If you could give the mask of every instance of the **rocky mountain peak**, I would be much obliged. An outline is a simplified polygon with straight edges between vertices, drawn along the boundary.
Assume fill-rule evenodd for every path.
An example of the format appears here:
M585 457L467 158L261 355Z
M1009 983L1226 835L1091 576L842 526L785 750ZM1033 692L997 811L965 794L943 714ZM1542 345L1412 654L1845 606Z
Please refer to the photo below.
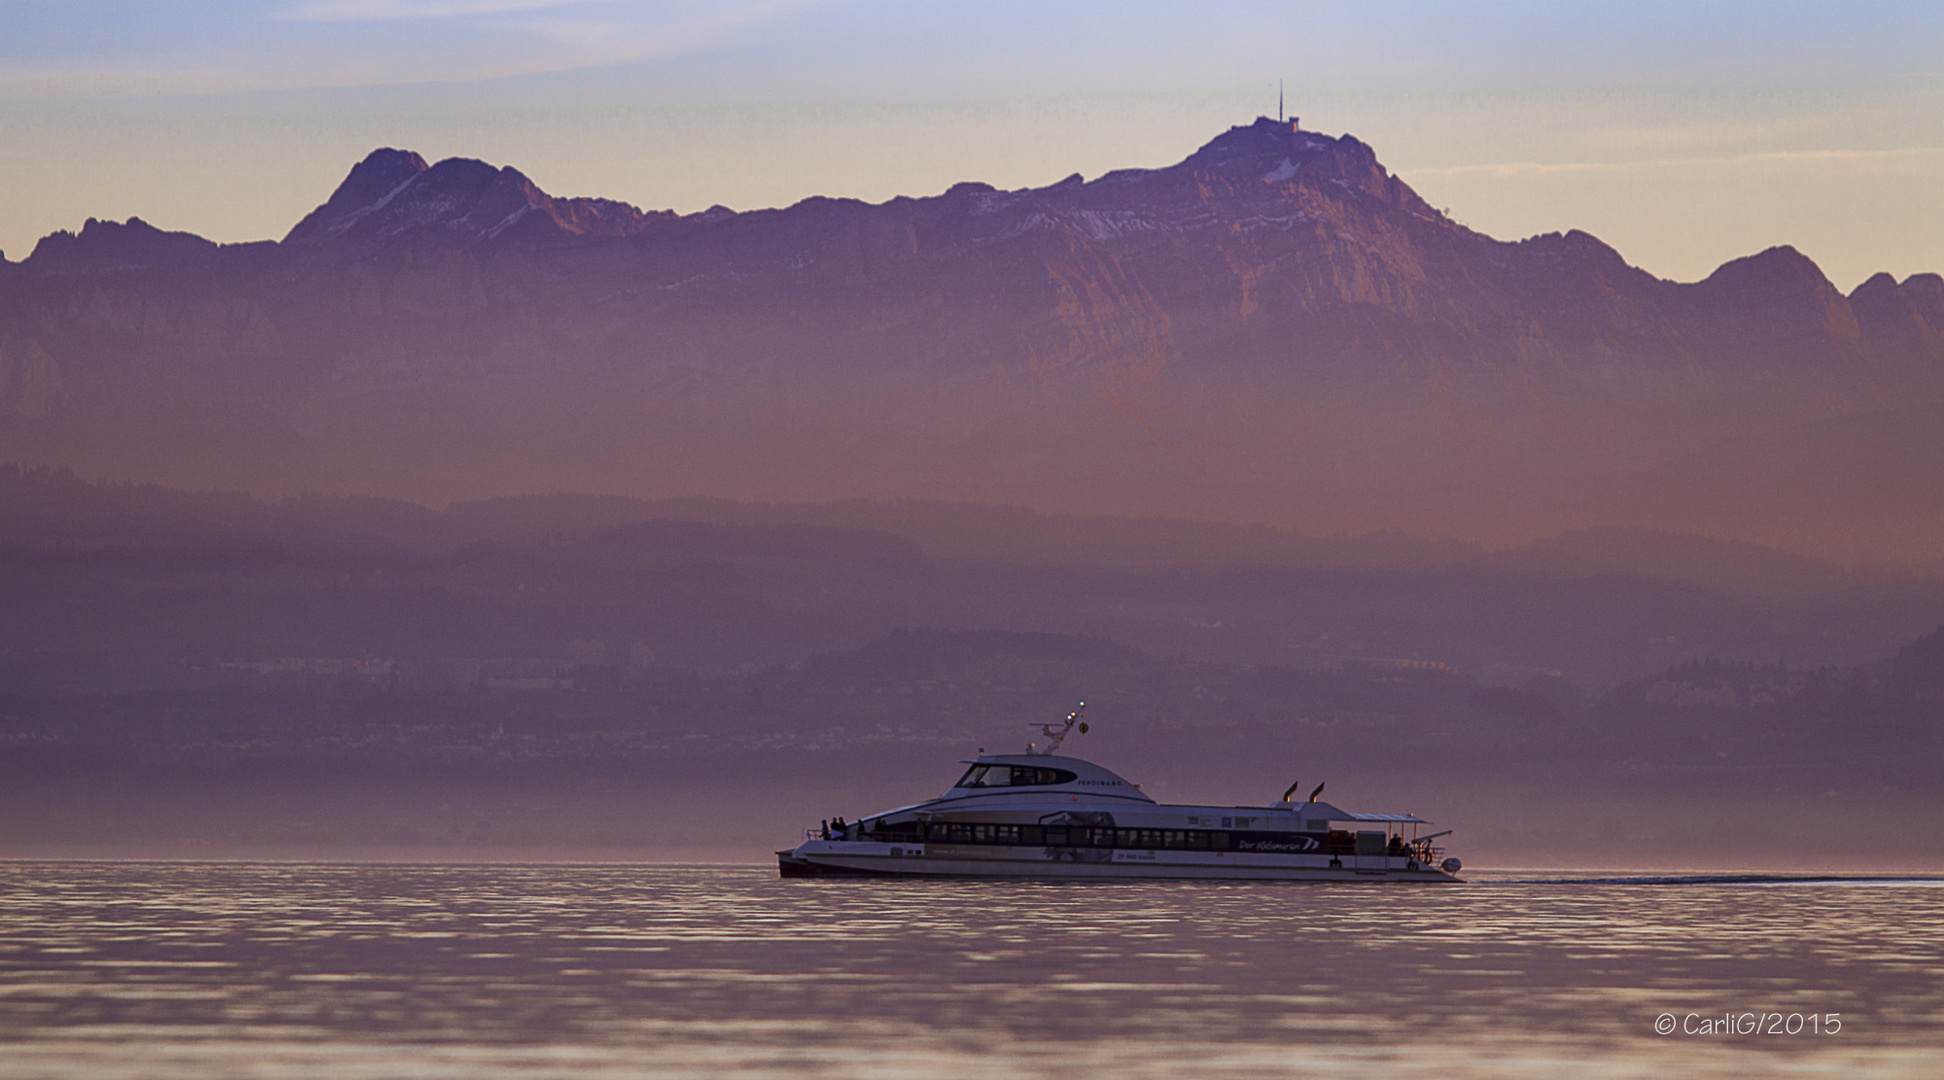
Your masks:
M390 148L381 148L373 151L354 167L325 203L314 210L297 224L284 238L285 242L310 242L340 234L362 213L379 206L406 183L430 168L418 153Z
M1909 275L1900 286L1902 290L1920 302L1930 306L1933 310L1944 311L1944 275L1932 272Z
M1893 350L1915 357L1918 364L1926 364L1944 348L1944 277L1934 273L1911 274L1900 285L1891 274L1880 272L1867 280L1851 293L1848 299L1868 339L1881 350Z
M1331 196L1362 197L1413 217L1446 224L1447 220L1379 162L1373 148L1348 134L1336 137L1301 129L1296 119L1281 121L1261 116L1251 124L1234 126L1196 151L1179 166L1197 175L1216 175L1230 182L1259 181L1273 188L1289 184Z
M1860 330L1849 304L1813 261L1789 245L1777 245L1760 253L1729 261L1693 288L1714 308L1736 312L1735 322L1769 335L1790 337L1826 333L1840 340L1854 339Z
M1726 289L1749 290L1809 290L1819 292L1826 288L1833 291L1833 287L1815 263L1790 245L1777 245L1756 254L1731 260L1718 267L1702 284Z
M92 272L138 268L178 268L204 265L218 252L218 244L191 233L162 231L135 216L122 223L88 218L78 234L61 229L41 239L24 264L41 273Z
M1944 276L1934 273L1912 274L1899 284L1889 272L1879 272L1860 285L1850 296L1851 302L1891 302L1933 315L1944 316Z
M1341 141L1320 133L1302 131L1295 120L1280 121L1267 117L1258 117L1252 124L1233 126L1204 145L1188 158L1186 163L1205 168L1223 168L1237 162L1264 163L1283 157L1294 157L1333 150Z
M285 244L309 245L340 239L370 243L413 234L472 242L506 238L540 240L577 236L623 236L638 232L652 220L675 217L670 211L648 214L628 204L604 199L559 199L549 195L518 170L465 158L448 158L428 167L418 153L380 148L357 165L326 202L304 218L284 239Z

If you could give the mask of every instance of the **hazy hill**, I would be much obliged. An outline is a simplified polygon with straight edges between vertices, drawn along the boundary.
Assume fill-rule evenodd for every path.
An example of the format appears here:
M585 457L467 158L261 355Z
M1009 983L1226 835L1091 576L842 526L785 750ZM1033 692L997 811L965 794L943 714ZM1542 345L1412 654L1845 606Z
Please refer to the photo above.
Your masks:
M1417 665L1515 685L1548 671L1588 692L1688 657L1852 664L1887 652L1944 619L1944 582L1850 571L1746 545L1664 534L1579 534L1497 554L1398 536L1313 538L1271 530L1175 521L1068 518L939 503L679 504L565 496L470 503L441 511L392 500L314 496L270 503L243 495L86 483L67 472L4 468L0 482L0 690L193 685L234 663L396 661L438 685L454 663L498 660L550 669L617 664L662 672L734 671L795 662L911 626L963 631L1084 634L1178 660L1323 668L1354 661ZM1007 524L1001 547L981 549L995 522Z
M1556 578L1598 576L1679 581L1747 598L1776 599L1913 585L1909 574L1859 570L1750 543L1644 529L1582 529L1499 551L1446 539L1434 541L1397 532L1314 536L1264 525L1043 513L1024 508L921 500L753 503L701 498L652 500L559 493L462 502L437 510L403 500L312 495L267 501L239 492L191 492L154 485L89 483L68 470L0 465L0 543L23 548L253 548L324 554L366 551L429 556L598 538L724 554L761 550L803 560L872 558L891 564L935 559L1019 566L1278 567L1417 570L1469 567Z
M1581 529L1489 555L1487 563L1529 573L1570 576L1599 574L1674 579L1712 587L1732 594L1779 598L1824 592L1866 583L1894 586L1901 576L1847 570L1834 564L1743 541L1730 541L1643 529Z
M281 494L315 491L446 501L565 489L649 498L705 496L757 503L916 499L1025 506L1047 513L1265 523L1311 534L1395 530L1500 546L1587 527L1651 528L1732 537L1855 562L1944 558L1944 501L1912 492L1944 491L1935 422L1944 405L1944 279L1875 277L1845 298L1801 254L1783 246L1728 263L1700 283L1658 281L1583 232L1504 242L1465 228L1426 204L1365 145L1265 119L1224 132L1178 164L1011 192L976 183L880 204L817 197L785 209L679 215L544 193L514 169L377 150L281 241L221 246L131 219L48 236L24 262L0 266L0 456L123 479Z

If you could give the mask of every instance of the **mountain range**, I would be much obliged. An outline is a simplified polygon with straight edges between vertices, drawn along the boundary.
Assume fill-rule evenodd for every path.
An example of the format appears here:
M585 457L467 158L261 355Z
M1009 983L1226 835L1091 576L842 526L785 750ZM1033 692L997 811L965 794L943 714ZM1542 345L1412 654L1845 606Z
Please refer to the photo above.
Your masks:
M70 466L91 477L280 495L312 491L441 502L553 491L789 503L909 498L1015 505L1052 513L1205 519L1323 533L1394 529L1503 547L1577 529L1681 530L1853 563L1928 564L1944 552L1944 277L1876 275L1845 297L1810 260L1785 245L1733 261L1693 284L1657 279L1583 231L1504 242L1468 229L1425 202L1361 141L1266 118L1226 131L1177 164L1006 192L970 181L928 198L806 200L786 209L676 213L545 193L514 168L375 150L281 240L224 246L132 219L48 235L21 263L0 262L0 460Z

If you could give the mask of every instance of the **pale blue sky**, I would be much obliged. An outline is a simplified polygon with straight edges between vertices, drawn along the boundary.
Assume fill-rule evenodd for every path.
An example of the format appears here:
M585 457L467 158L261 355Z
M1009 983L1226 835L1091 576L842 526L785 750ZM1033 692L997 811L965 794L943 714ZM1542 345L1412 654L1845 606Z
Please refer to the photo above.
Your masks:
M685 210L784 205L811 194L882 198L935 193L964 178L1013 187L1178 160L1228 125L1274 110L1277 77L1308 128L1363 137L1393 170L1464 223L1506 239L1576 226L1596 233L1655 274L1690 281L1727 259L1782 242L1802 248L1845 290L1873 271L1944 270L1944 6L1933 3L1238 3L1193 10L1177 3L995 3L932 5L861 0L635 3L606 0L231 0L216 3L5 0L0 26L0 248L17 260L47 231L127 215L229 241L279 236L376 145L516 165L548 190Z

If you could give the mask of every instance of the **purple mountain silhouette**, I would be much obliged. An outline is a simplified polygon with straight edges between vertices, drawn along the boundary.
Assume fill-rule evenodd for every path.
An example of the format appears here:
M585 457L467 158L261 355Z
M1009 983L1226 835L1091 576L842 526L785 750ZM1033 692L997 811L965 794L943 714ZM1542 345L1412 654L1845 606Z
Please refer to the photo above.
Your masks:
M1265 119L1227 131L1177 165L1007 192L976 183L880 204L815 197L785 209L684 215L546 194L513 168L376 150L280 242L222 246L132 221L48 236L23 263L0 265L0 458L71 464L88 474L279 493L315 489L442 499L549 490L781 500L918 496L1102 513L1188 516L1329 530L1395 527L1502 543L1589 526L1691 529L1849 559L1944 558L1944 278L1876 276L1845 298L1809 260L1786 245L1731 262L1696 284L1655 279L1585 232L1503 242L1454 224L1384 169L1368 145Z
M637 234L655 217L674 217L673 213L647 214L627 204L601 199L554 199L512 167L498 169L471 159L449 159L429 168L417 153L381 148L355 167L327 202L300 221L282 241L287 245L321 244L339 240L379 244L407 235L428 233L461 240L554 239L572 236L624 236Z

